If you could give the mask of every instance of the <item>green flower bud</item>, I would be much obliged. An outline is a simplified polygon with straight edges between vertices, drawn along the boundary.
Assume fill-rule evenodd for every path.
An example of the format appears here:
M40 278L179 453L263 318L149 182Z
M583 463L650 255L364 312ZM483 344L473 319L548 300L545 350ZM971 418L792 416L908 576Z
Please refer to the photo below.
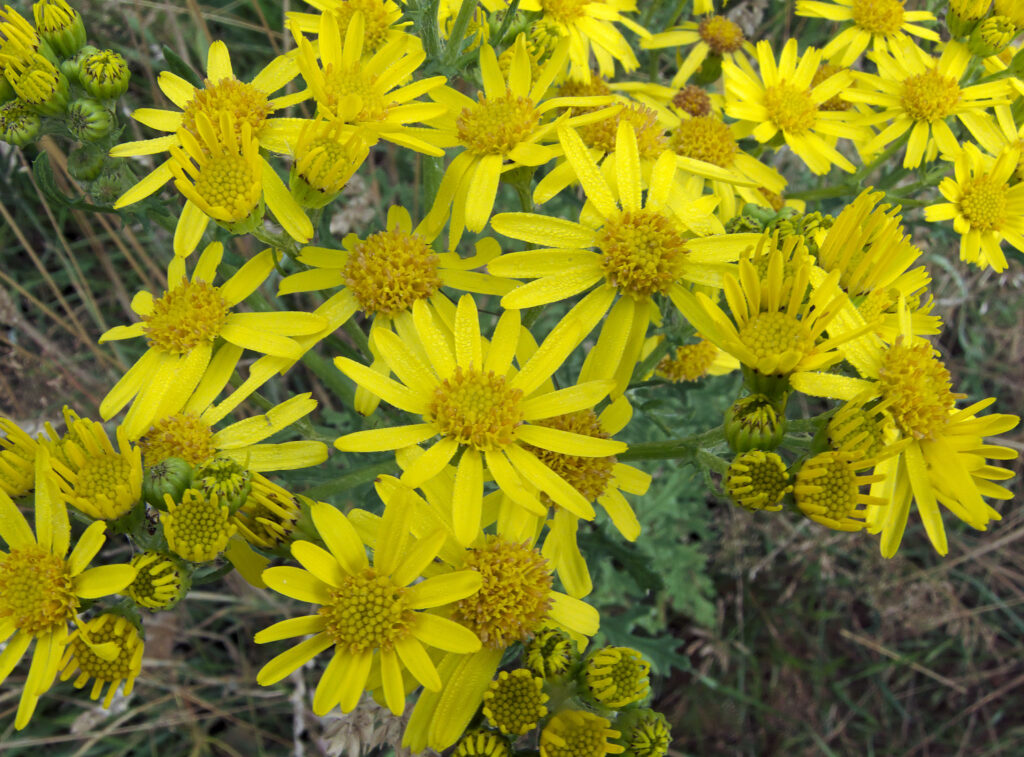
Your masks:
M192 487L201 491L208 497L216 494L220 503L228 507L232 515L245 503L252 489L252 473L234 460L226 457L217 457L194 469Z
M307 124L302 130L297 141L289 185L292 194L299 204L308 208L322 208L337 196L368 155L368 146L362 137L350 131L351 127L339 122L314 121Z
M725 436L732 449L738 453L755 449L772 450L779 446L785 433L786 420L779 407L763 394L752 394L735 401L728 410L725 417Z
M580 658L576 641L563 630L555 628L545 628L537 633L525 646L524 661L527 667L537 675L549 679L556 679L565 675Z
M69 6L65 0L39 0L32 6L36 27L40 35L62 58L72 57L86 42L86 30L80 13Z
M971 33L968 42L968 47L972 55L979 57L987 57L1000 54L1012 41L1017 34L1017 29L1013 21L1005 16L992 16L978 23Z
M781 500L792 488L786 466L780 456L772 452L765 452L761 450L752 450L738 454L727 469L724 481L724 487L730 498L735 504L752 512L759 510L778 511L782 509Z
M38 114L33 111L21 99L15 99L0 105L0 139L21 148L34 141L40 130L41 120Z
M622 735L614 740L625 749L620 757L663 757L667 754L671 741L671 732L664 714L645 708L626 711L615 720L615 727Z
M75 179L82 182L90 182L100 177L105 160L105 151L90 145L85 145L72 150L68 156L67 165L69 174Z
M66 77L45 57L36 52L24 59L9 60L5 72L8 81L19 98L40 115L56 116L63 113L68 102L69 92L69 83Z
M951 35L956 38L967 37L979 21L987 14L992 0L950 0L946 15L946 23Z
M186 490L191 488L193 475L192 467L184 460L174 457L169 457L158 464L150 467L145 470L142 490L143 498L150 504L162 510L165 506L164 494L169 494L173 500L178 501Z
M191 587L191 579L190 570L176 557L147 550L131 560L131 566L137 569L136 579L128 586L125 592L138 606L154 610L167 610L177 604L188 592Z
M124 58L114 50L103 50L84 57L79 65L79 79L84 89L92 96L102 100L119 98L127 89L132 76Z
M99 52L98 48L91 45L84 45L74 56L61 61L60 66L61 70L71 83L76 84L80 84L80 67L83 60L90 55Z
M65 113L65 123L71 135L81 142L88 142L95 141L109 134L113 123L111 114L100 101L90 98L80 98L69 104Z
M744 213L733 217L725 223L725 229L726 233L761 233L763 230L763 224L758 218Z

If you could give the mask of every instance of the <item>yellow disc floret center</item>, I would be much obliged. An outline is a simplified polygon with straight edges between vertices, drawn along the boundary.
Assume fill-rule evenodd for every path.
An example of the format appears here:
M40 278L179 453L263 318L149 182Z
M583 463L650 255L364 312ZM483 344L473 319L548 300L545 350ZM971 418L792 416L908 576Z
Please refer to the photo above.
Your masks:
M664 130L659 123L655 111L640 103L633 103L623 107L615 116L581 126L579 132L581 137L586 144L607 153L615 152L619 122L624 120L632 125L635 133L639 155L643 160L655 160L664 148L666 141Z
M656 293L665 293L679 278L685 265L686 249L685 241L676 222L662 213L648 210L624 211L616 218L608 220L594 242L602 253L601 266L608 282L619 289L621 293L640 299Z
M133 479L133 468L130 458L124 455L108 453L89 457L78 472L74 489L75 497L89 501L108 519L116 518L128 512L136 502L136 494Z
M813 347L814 341L807 327L800 321L785 312L764 312L754 316L739 329L739 336L742 341L760 360L793 352L805 354Z
M731 53L740 49L744 41L744 36L741 27L725 17L715 15L704 20L699 24L698 31L701 38L711 49L713 53L720 56L726 53Z
M13 548L9 554L0 554L0 626L11 624L23 632L37 636L44 634L64 624L74 616L79 606L79 601L73 592L73 580L64 559L36 545Z
M540 738L540 749L541 757L602 757L611 752L618 752L622 747L615 748L607 742L609 737L618 737L621 732L610 729L610 721L596 714L584 711L564 710L554 716L545 727Z
M535 676L527 669L520 668L510 672L502 671L483 696L483 713L492 726L498 729L503 733L514 736L525 734L535 727L540 719L548 713L544 703L549 699L542 691L543 679Z
M212 343L220 333L229 311L229 304L220 294L219 288L203 281L188 282L184 277L179 285L154 301L152 311L142 318L147 339L151 347L168 353L185 354L202 343Z
M330 3L328 12L333 13L337 20L343 38L353 16L357 11L362 14L364 26L363 33L363 54L371 54L375 52L386 42L390 26L386 4L381 0L345 0L344 2Z
M728 468L725 479L725 488L730 497L738 504L749 510L772 509L791 488L786 467L780 456L775 453L758 450L750 450L736 456Z
M335 68L331 63L324 68L324 78L326 90L326 100L323 104L331 108L336 108L354 96L359 104L360 110L355 114L335 114L356 122L379 121L384 119L390 107L377 83L377 77L365 72L361 62L351 66Z
M551 603L552 577L547 560L534 548L490 536L485 546L470 550L466 559L466 567L481 573L482 585L478 593L457 602L454 619L473 630L488 648L503 649L517 641L524 641L541 626L548 613Z
M395 643L405 639L411 632L414 614L404 596L406 589L395 584L390 577L378 574L374 568L366 567L359 574L345 576L340 586L327 590L331 600L317 611L326 621L325 632L340 647L353 655L374 649L392 650Z
M728 126L715 116L706 115L683 120L677 127L671 137L670 146L673 151L682 156L710 163L722 167L729 167L733 165L735 157L739 150L736 140Z
M212 442L213 431L196 413L184 412L162 419L154 424L139 443L142 449L146 466L156 465L171 457L181 458L193 466L201 464L216 455L216 448Z
M971 229L986 231L1001 229L1005 221L1007 185L994 180L988 175L981 175L972 179L963 187L960 202L960 211L970 224Z
M801 89L783 81L776 85L767 87L764 96L764 104L770 121L780 129L791 134L800 135L814 128L817 120L818 107L810 95L810 90Z
M615 456L599 457L582 457L564 454L529 446L528 448L551 469L570 484L588 500L593 501L605 493L612 477L612 472L617 462ZM537 425L544 426L600 439L607 439L610 435L602 428L596 413L589 409L538 421ZM541 495L545 500L547 495Z
M719 353L718 349L713 343L703 340L695 344L677 346L674 356L666 355L659 363L656 370L657 374L662 376L673 382L695 381L707 375Z
M830 451L817 455L806 462L797 475L796 498L798 506L803 512L810 512L836 522L841 522L855 509L859 495L857 479L854 471L848 463L849 455L842 452Z
M541 0L540 4L541 8L545 15L562 24L568 24L581 18L586 15L585 6L589 4L592 0Z
M510 90L506 90L506 95L495 98L487 98L481 93L475 106L464 108L456 121L458 139L470 151L479 155L496 154L506 154L526 139L538 125L540 117L531 98L514 95Z
M957 81L934 70L930 70L925 73L913 75L904 80L901 101L904 109L911 118L918 121L935 121L946 117L954 113L961 98L961 90Z
M117 646L117 656L112 660L105 659L96 654L80 635L76 635L69 645L75 661L83 674L98 681L114 683L134 677L133 660L141 640L135 627L125 619L109 615L90 622L88 628L89 641L94 645L112 642Z
M259 202L260 196L261 179L252 163L241 154L232 152L224 152L203 161L194 182L195 191L206 204L208 212L227 223L236 223L248 218Z
M213 124L221 124L221 112L232 114L237 136L241 134L241 124L246 121L251 125L253 135L258 138L269 116L274 110L269 102L267 94L253 86L233 78L225 78L215 83L205 80L203 89L196 89L192 98L183 108L182 127L198 138L199 134L196 124L196 114L201 112L205 113Z
M951 389L951 375L929 343L922 342L912 345L899 343L886 350L879 374L879 382L889 410L904 434L920 439L931 439L946 426L956 398Z
M898 0L853 0L851 11L854 22L858 27L874 34L890 35L898 32L902 26L904 19L904 12L903 3Z
M389 317L409 311L415 301L430 298L442 285L438 272L439 258L420 236L396 229L376 233L356 244L343 271L344 278L363 311L368 314L380 313Z
M440 434L481 451L498 450L513 442L515 430L522 420L521 398L522 391L509 386L504 376L490 371L457 367L453 375L441 382L436 389L428 410L428 416L437 427Z

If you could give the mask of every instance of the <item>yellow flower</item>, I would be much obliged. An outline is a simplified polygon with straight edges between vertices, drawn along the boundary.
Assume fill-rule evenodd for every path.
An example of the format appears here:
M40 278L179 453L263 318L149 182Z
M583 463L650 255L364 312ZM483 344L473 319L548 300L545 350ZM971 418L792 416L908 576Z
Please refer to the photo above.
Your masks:
M737 359L698 335L699 342L677 346L675 351L664 356L655 368L654 373L672 382L694 382L706 377L723 375L739 369L740 365ZM641 353L641 360L645 359L664 339L664 335L658 335L647 338Z
M968 142L955 160L955 178L944 177L938 187L947 202L931 205L925 208L925 219L931 222L953 220L954 229L960 236L960 258L981 268L991 268L998 272L1005 271L1007 263L1000 244L1004 239L1019 251L1024 252L1024 183L1013 183L1021 156L1019 147L1006 147L997 159L983 155L974 144Z
M136 578L127 587L125 592L138 606L153 610L169 609L182 599L188 588L188 577L185 569L177 558L150 551L137 554L131 561L131 566L137 570Z
M546 716L548 711L545 705L549 698L543 691L543 678L535 676L530 670L522 668L509 671L501 671L496 679L492 681L483 696L482 713L492 727L496 728L503 733L513 737L526 734L537 726L539 720Z
M717 304L701 292L679 300L677 304L704 337L735 357L748 369L761 377L784 377L795 371L827 367L841 361L843 356L836 348L864 331L834 329L825 340L822 335L848 299L836 286L840 274L836 271L812 291L810 285L812 265L801 236L791 236L782 241L766 234L762 237L755 254L740 260L738 277L730 274L725 277L724 290L731 317L726 315Z
M302 347L291 336L315 333L323 327L324 319L314 314L290 311L241 313L230 310L245 299L265 281L274 267L274 251L266 249L244 264L229 280L218 286L213 284L223 253L223 245L214 242L204 250L195 266L191 281L186 277L185 260L176 256L168 266L168 289L156 299L147 291L139 291L132 300L132 308L143 320L131 325L114 327L101 336L100 342L146 337L148 349L107 394L100 406L100 414L106 421L135 399L122 425L128 440L138 439L155 420L180 412L212 363L220 375L231 373L230 354L236 363L241 351L219 349L214 359L213 344L219 337L235 347L296 359L303 353Z
M586 657L584 675L589 695L595 700L605 707L618 710L644 699L650 692L650 665L638 651L629 647L607 646L591 653Z
M413 303L413 328L404 339L389 331L378 332L377 349L399 382L347 358L336 358L335 365L354 381L396 407L422 417L422 423L356 432L338 438L334 444L340 450L361 452L398 450L441 436L402 476L403 483L416 488L432 480L461 451L453 503L455 532L462 544L469 544L478 534L481 521L485 469L512 501L539 515L547 511L523 481L548 494L555 502L589 521L595 514L589 501L527 449L527 445L565 454L596 457L617 454L625 449L624 443L546 427L536 422L566 412L591 408L608 393L610 381L589 381L554 392L548 380L578 343L578 329L571 327L556 328L529 360L525 360L517 373L511 365L523 334L518 311L505 311L499 320L489 343L481 338L478 311L471 295L461 297L454 317L453 340L446 336L423 300Z
M649 323L659 315L654 295L667 295L675 301L687 282L719 287L731 261L757 240L757 235L723 235L721 224L711 214L715 199L707 197L692 199L674 184L677 167L675 154L665 150L651 168L649 187L642 201L644 186L634 131L628 122L619 123L612 183L604 176L575 131L564 127L559 133L565 153L585 190L588 202L579 222L528 213L501 213L492 220L492 227L502 235L543 246L540 250L504 254L488 266L494 275L535 279L502 297L502 307L519 309L557 302L591 290L563 321L577 324L585 337L607 313L596 345L587 357L580 380L615 378L613 397L623 392L628 384L643 345ZM690 238L691 234L710 235L703 238Z
M489 45L482 46L479 58L484 89L474 100L446 86L431 93L432 98L446 106L448 114L431 122L439 127L443 146L455 145L464 148L447 167L432 208L424 220L424 227L440 230L450 212L449 249L455 249L465 229L476 233L483 229L491 215L502 173L517 166L542 166L560 154L559 147L542 143L551 141L558 123L569 117L567 112L555 120L544 120L544 115L554 109L576 104L593 104L590 98L544 98L552 83L563 70L569 51L567 43L560 44L534 78L524 34L516 38L512 60L507 76L502 74L494 49Z
M80 690L91 677L94 681L90 694L92 700L98 699L106 686L107 692L103 700L103 707L109 708L117 689L124 683L123 696L131 695L135 680L141 671L144 645L137 628L125 617L111 613L105 613L91 619L70 636L67 649L60 664L63 669L60 678L63 682L78 673L73 685ZM95 646L102 644L112 644L116 650L116 655L109 659L96 653Z
M178 133L183 130L198 138L197 116L201 113L213 124L219 124L223 113L232 116L236 129L240 132L242 123L247 123L252 134L262 148L279 153L287 152L287 139L295 140L298 129L292 119L272 118L275 112L308 98L307 90L273 99L271 95L293 80L299 71L294 55L277 56L248 83L240 81L234 75L227 46L221 40L210 44L207 62L207 77L202 88L196 88L180 77L167 71L160 72L157 84L167 97L180 111L145 108L138 109L133 114L134 119L147 126L170 134L158 138L120 144L110 150L111 157L121 157L157 154L182 144ZM123 207L138 202L156 191L172 178L170 161L164 161L118 199L115 207Z
M276 219L290 236L300 242L307 242L313 235L312 224L274 169L260 154L249 123L243 120L237 129L231 114L221 113L219 122L211 122L203 112L196 116L197 137L183 129L177 134L182 144L171 146L170 170L176 187L186 200L175 231L173 243L175 255L190 256L204 234L210 220L214 219L234 234L246 233L262 225L265 199Z
M364 59L365 19L362 13L355 13L344 29L335 13L321 15L316 49L295 26L293 31L298 47L298 66L317 104L317 115L357 126L371 144L380 138L419 152L437 156L444 155L431 129L409 125L445 114L445 107L416 100L422 95L443 86L446 78L439 76L413 81L408 80L425 60L425 54L417 38L406 35L395 36L368 59Z
M846 67L853 64L870 43L875 50L885 50L895 45L914 44L908 35L939 43L939 34L914 23L922 21L935 22L935 16L927 11L908 11L904 8L905 0L831 0L827 3L816 0L798 0L796 7L797 15L839 22L852 21L851 25L835 36L823 49L823 55L837 65Z
M220 498L215 494L209 496L198 490L189 488L183 493L178 503L169 494L165 494L166 512L161 515L161 522L169 549L176 555L192 562L205 562L214 560L227 547L229 539L237 532L237 526L230 522L230 512L228 507L220 502Z
M306 208L323 208L337 196L368 156L369 148L361 133L340 120L308 120L300 132L293 151L293 162L290 180L290 188L297 201Z
M865 485L883 481L885 476L876 474L861 476L856 475L858 470L876 467L877 460L864 458L846 451L830 450L816 455L805 461L797 472L793 492L796 505L805 516L820 524L836 530L847 531L859 531L866 527L867 508L858 509L857 505L870 505L877 508L891 505L886 499L862 494L859 489Z
M823 105L850 87L854 78L848 70L841 70L817 84L812 84L822 56L821 50L810 48L799 55L797 41L791 38L786 44L777 63L769 41L760 41L756 48L760 76L743 56L723 62L728 115L750 125L753 137L760 142L767 142L780 132L790 147L815 174L826 174L833 164L849 172L854 172L854 165L834 147L834 137L862 140L870 135L865 129L852 123L850 112L825 110Z
M0 635L0 641L7 642L0 656L0 684L4 681L22 658L33 640L36 644L27 678L21 696L14 726L20 730L28 724L40 695L48 689L56 677L65 648L69 640L68 621L76 621L81 601L95 599L122 591L135 578L135 569L124 563L86 568L105 542L106 523L97 520L87 528L70 554L70 525L65 505L52 478L48 451L41 447L35 461L35 535L19 510L5 493L0 492L0 536L9 549L0 553ZM101 657L111 659L117 654L116 643L92 643L93 651Z
M621 737L621 732L612 728L609 720L594 713L581 710L563 710L550 719L543 729L540 738L540 757L604 757L609 754L619 754L625 751L624 747L608 740Z
M975 138L984 144L998 139L998 132L988 108L1007 102L1010 90L1006 80L1000 80L960 87L972 58L966 46L952 40L943 47L941 56L937 61L912 44L894 47L889 52L877 51L872 55L879 75L858 73L860 86L846 90L843 98L855 102L861 102L881 108L873 114L861 116L854 122L864 125L887 124L878 134L864 145L863 153L873 154L904 134L910 132L903 164L904 168L916 168L924 161L932 160L939 151L948 156L956 155L961 147L948 122L955 116Z
M397 38L406 40L417 39L404 30L410 23L402 20L403 16L402 8L393 0L304 0L321 13L311 13L291 11L286 14L288 28L311 34L317 34L324 15L333 16L343 37L355 15L361 14L363 23L362 37L365 54L372 55Z
M140 448L129 443L121 426L115 431L119 450L114 448L102 424L89 419L71 418L65 412L65 416L70 421L63 439L54 448L53 467L58 475L58 483L67 502L95 520L114 520L130 512L141 498L143 472Z
M242 506L232 515L232 521L238 528L240 534L248 543L266 550L271 550L290 540L300 513L299 498L259 474L254 474L252 489Z
M731 500L736 504L752 512L759 510L778 511L782 509L781 498L793 489L785 464L778 454L757 449L739 453L731 462L725 476L724 487Z
M450 333L455 307L442 291L443 287L480 294L503 295L515 287L517 283L472 270L485 266L501 253L496 239L485 238L476 242L476 255L464 258L453 252L435 252L433 244L439 232L429 230L425 221L413 229L409 211L400 206L391 206L388 211L385 230L362 238L353 233L344 237L342 250L311 246L302 249L297 260L311 268L287 277L280 284L279 294L344 287L337 295L340 307L363 314L370 321L369 344L374 350L379 330L409 326L413 302L426 301L440 317L445 330ZM379 398L360 386L356 391L355 406L358 412L368 416L378 406ZM372 368L380 372L388 371L384 361L375 352Z
M898 549L907 523L911 503L915 500L927 533L936 551L944 555L949 551L939 503L974 528L984 531L989 521L1002 517L982 497L1009 499L1013 494L993 482L1012 477L1012 472L988 465L987 457L1010 461L1018 456L1014 450L985 443L983 438L1006 432L1019 424L1017 416L994 414L978 418L976 414L995 400L986 400L958 410L955 403L965 395L953 393L949 371L930 343L912 333L907 305L900 302L901 338L888 347L872 334L863 335L846 346L847 358L855 367L862 378L816 373L797 373L790 379L794 389L811 395L862 401L880 398L893 439L905 440L905 446L876 466L876 471L886 479L872 486L871 494L889 502L885 507L869 507L867 515L868 531L881 534L881 553L890 558Z
M615 60L628 72L637 69L639 64L630 45L615 24L622 24L642 38L649 37L649 32L623 13L636 11L636 0L603 0L597 3L586 0L521 0L519 11L543 13L541 20L550 32L569 40L570 78L588 82L591 75L591 55L596 60L600 75L607 78L615 77Z
M258 672L257 681L264 686L280 681L313 657L333 646L334 653L315 691L312 710L321 716L338 705L344 713L356 707L374 668L383 686L384 700L394 715L404 712L406 690L402 667L429 691L438 691L443 684L426 646L467 655L480 649L480 640L471 631L451 619L428 611L476 593L482 578L471 570L459 570L419 580L444 543L444 531L436 531L413 541L409 530L411 503L402 493L388 501L381 526L387 537L378 540L371 565L363 543L346 516L325 502L312 505L312 520L328 550L306 541L295 541L291 547L292 556L304 567L281 566L267 569L262 575L269 588L294 599L319 605L316 614L284 620L255 634L257 644L313 634L310 638L271 660Z
M739 25L724 16L715 15L702 19L699 23L690 21L641 41L641 48L646 49L679 48L692 45L671 81L670 86L675 89L683 87L689 79L701 66L710 55L735 62L737 54L743 51L751 56L755 55L755 48L745 37Z
M34 463L38 443L9 418L0 417L0 430L5 434L0 440L0 490L12 497L19 497L31 491L34 481Z

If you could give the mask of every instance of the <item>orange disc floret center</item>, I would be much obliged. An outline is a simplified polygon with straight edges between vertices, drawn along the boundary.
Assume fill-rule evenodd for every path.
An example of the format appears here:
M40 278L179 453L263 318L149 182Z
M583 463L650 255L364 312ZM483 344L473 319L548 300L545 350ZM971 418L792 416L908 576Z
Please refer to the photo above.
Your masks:
M368 314L378 313L390 317L410 310L415 301L429 298L443 285L438 273L439 258L420 236L396 229L379 232L356 244L349 258L343 273L345 280L363 311Z
M458 139L470 151L479 155L496 154L506 154L526 139L538 125L540 117L531 98L514 95L510 90L506 90L506 95L495 98L487 98L481 93L475 106L464 108L456 121Z
M390 577L378 574L374 568L366 567L358 575L346 575L338 587L329 588L330 601L317 611L326 620L325 633L342 649L354 654L378 648L385 650L392 650L395 643L405 639L411 632L414 614L404 596L406 589L395 584Z
M216 448L212 442L213 431L196 413L184 412L162 419L153 425L139 443L142 448L146 467L156 465L171 457L181 458L193 466L201 464L216 455Z
M675 128L670 141L670 147L678 155L710 163L722 167L731 167L739 150L735 138L727 125L715 116L707 115L684 120Z
M711 114L711 98L703 88L693 84L685 86L676 93L671 103L676 107L692 116L705 116Z
M935 70L930 70L924 73L913 75L904 80L901 100L903 108L912 119L919 121L935 121L946 117L954 113L962 95L961 89L956 79L944 75Z
M955 404L956 395L952 392L950 374L929 343L922 342L912 345L897 343L886 351L879 374L879 383L890 412L905 435L920 439L934 438L948 423L949 415Z
M814 128L817 120L818 107L810 96L810 90L801 89L783 81L777 85L767 87L764 96L764 104L770 121L781 130L796 135L801 135Z
M221 123L220 113L232 114L237 136L241 134L241 124L246 121L252 126L252 135L259 137L260 133L273 109L266 94L253 86L233 78L225 78L215 83L205 80L203 89L197 89L192 98L183 108L182 127L198 138L199 134L196 124L196 115L200 112L205 113L213 124Z
M814 346L814 341L807 327L800 321L785 312L763 312L754 316L739 329L740 339L760 360L793 352L805 354Z
M647 210L624 212L616 218L608 220L598 235L595 243L602 253L601 266L608 282L624 293L639 298L645 298L657 293L665 293L681 276L687 252L685 241L676 223L663 213Z
M854 22L858 27L874 34L892 35L898 32L903 25L904 17L904 10L903 3L898 0L853 0L851 11Z
M740 49L744 41L744 36L741 28L735 23L725 17L715 15L704 20L699 24L698 31L701 38L711 49L713 53L720 56L726 53L731 53Z
M1005 220L1007 184L994 181L989 175L981 175L972 179L963 187L960 202L960 210L972 228L982 231L1000 230Z
M605 493L610 483L617 460L615 456L597 457L579 457L528 446L529 450L588 500L593 501ZM589 409L538 421L537 425L544 426L596 438L606 439L611 437L602 427L596 413Z
M229 304L220 294L219 288L203 281L190 282L184 277L179 285L154 301L152 311L142 318L147 339L151 347L170 353L185 354L202 343L212 343L220 333L229 311Z
M694 344L677 346L674 357L667 355L660 361L656 369L657 373L674 382L689 381L695 381L707 375L718 355L718 348L712 343L704 340Z
M357 63L352 66L335 68L331 63L324 68L324 78L327 96L326 105L335 109L354 97L360 109L357 114L343 114L347 121L382 121L389 111L389 106L376 82L378 78L365 72L361 63Z
M581 126L579 132L581 137L586 144L607 153L615 152L619 122L624 120L633 126L640 158L646 160L655 160L664 148L666 141L664 130L658 122L656 112L642 104L635 103L624 106L614 117Z
M9 554L0 554L0 626L9 624L26 633L37 636L48 632L72 619L79 607L79 601L73 592L73 582L64 559L37 545L13 548Z
M554 20L563 24L569 24L581 18L586 15L585 6L589 4L593 0L541 0L540 4L542 10L546 16Z
M470 550L466 559L466 567L481 573L482 586L476 594L458 601L453 618L473 630L487 648L502 649L518 641L523 641L540 628L548 613L551 603L552 576L546 559L535 549L496 537L490 537L484 546Z
M440 383L429 406L428 417L433 420L440 434L481 451L498 450L514 442L515 429L522 422L521 390L510 387L503 375L471 368L456 367L454 374Z

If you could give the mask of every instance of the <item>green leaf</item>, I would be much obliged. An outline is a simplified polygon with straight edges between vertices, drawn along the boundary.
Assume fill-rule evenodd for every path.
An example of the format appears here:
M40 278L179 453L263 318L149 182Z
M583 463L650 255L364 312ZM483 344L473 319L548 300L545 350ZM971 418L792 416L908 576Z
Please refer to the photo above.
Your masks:
M168 65L168 70L184 79L197 88L203 88L202 78L186 61L167 45L162 45L162 52Z

